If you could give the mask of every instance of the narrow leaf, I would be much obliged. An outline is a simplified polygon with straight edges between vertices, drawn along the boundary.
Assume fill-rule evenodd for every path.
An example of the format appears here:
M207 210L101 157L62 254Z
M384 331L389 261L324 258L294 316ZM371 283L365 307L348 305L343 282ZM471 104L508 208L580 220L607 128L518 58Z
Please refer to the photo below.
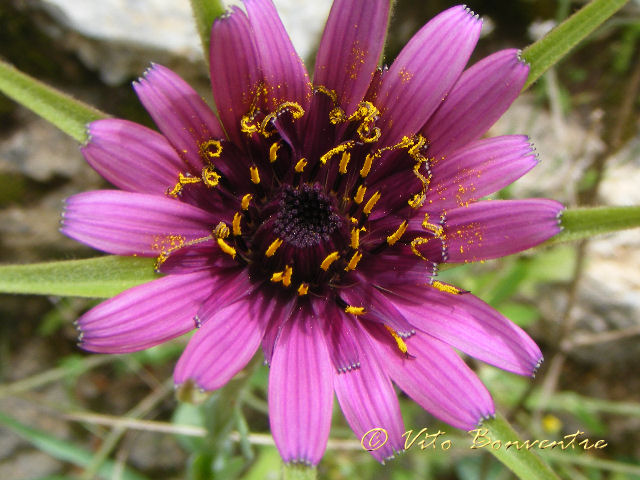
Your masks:
M561 218L562 232L548 240L544 245L548 245L563 242L572 241L621 230L640 227L640 206L618 206L614 207L602 207L570 209L564 211Z
M522 58L531 65L528 78L523 89L527 89L532 84L547 70L562 59L572 49L628 2L628 0L594 0L575 13L542 38L522 51Z
M11 65L0 59L0 91L15 101L26 107L53 124L61 130L83 144L87 140L86 125L93 121L108 116L102 112L51 87L21 72Z
M525 448L518 450L515 445L507 449L505 444L516 441L522 444L517 434L506 420L502 416L498 415L494 418L484 421L478 429L471 431L474 438L472 446L489 452L521 479L526 480L558 480L558 478L550 468L537 455Z
M137 257L104 256L90 259L62 261L24 265L10 265L0 266L0 292L9 293L57 295L99 298L109 298L127 289L159 277L154 272L153 259Z
M201 38L202 46L203 44L204 57L208 60L210 37L211 28L215 19L225 13L225 8L220 0L190 0L192 10L196 25L197 30Z
M71 463L77 466L84 467L90 463L92 458L91 452L73 444L21 423L11 417L0 412L0 424L26 439L40 450L59 460ZM112 479L115 472L115 464L111 461L106 461L97 473L99 478L108 479ZM125 467L121 473L121 480L147 480L145 477Z

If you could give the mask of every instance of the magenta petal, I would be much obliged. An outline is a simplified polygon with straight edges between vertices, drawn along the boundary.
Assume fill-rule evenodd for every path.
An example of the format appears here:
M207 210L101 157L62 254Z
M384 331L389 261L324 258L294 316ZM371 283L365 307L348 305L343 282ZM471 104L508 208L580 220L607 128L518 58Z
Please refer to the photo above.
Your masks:
M454 351L450 346L420 331L406 341L408 352L412 357L407 358L398 351L393 340L388 341L388 333L379 328L374 333L379 356L385 359L384 368L399 387L426 410L441 420L457 428L468 430L474 428L484 419L493 415L495 411L492 400L487 390L475 374Z
M564 208L560 203L545 199L529 199L525 200L491 200L474 203L468 206L456 208L448 211L445 226L445 235L448 251L448 262L460 262L477 261L505 256L525 250L538 244L560 232L559 215Z
M464 72L447 98L423 128L422 133L430 142L430 154L437 157L451 152L484 134L503 114L520 93L528 75L529 67L520 59L518 50L512 49L500 51L480 61Z
M279 17L272 0L243 0L253 32L258 55L260 59L263 75L265 99L269 108L273 110L281 103L289 101L298 102L305 110L309 103L311 91L309 77L304 64L296 52L286 31Z
M185 171L186 166L166 139L157 132L132 122L119 119L105 119L92 122L89 126L89 142L82 148L82 152L90 165L103 177L116 186L126 191L163 194L177 182L179 172Z
M176 366L174 373L175 382L179 385L189 380L203 390L213 390L221 387L248 363L258 348L266 327L267 319L250 311L252 299L245 296L225 305L215 298L230 287L221 287L215 296L209 298L203 308L205 314L210 315L208 319L201 318L202 325L191 339ZM248 276L244 275L245 282L249 282Z
M434 159L431 164L432 180L427 195L426 205L434 204L443 209L464 206L473 201L497 191L515 181L539 163L528 137L512 135L478 140L458 150L450 156Z
M389 0L368 0L366 7L352 0L336 0L333 4L318 51L315 66L314 83L334 90L338 96L338 104L350 115L367 92L382 51L389 13Z
M328 341L327 347L334 366L337 372L346 372L358 368L360 364L359 350L357 346L355 335L356 328L345 313L332 302L317 302L316 306L316 315L324 320L326 327L326 337Z
M204 164L200 154L201 145L208 140L226 138L218 120L211 109L204 101L200 95L175 73L163 66L154 64L134 86L136 93L158 127L171 143L177 152L192 169L199 172Z
M187 204L169 198L130 192L99 190L75 195L67 199L63 214L61 231L66 235L100 250L117 255L133 255L156 256L179 247L187 241L210 236L212 228L217 224L217 220L209 213Z
M478 359L505 370L522 375L532 375L542 360L542 353L533 340L521 329L497 311L472 294L455 295L438 291L433 288L424 287L420 289L414 289L415 300L419 299L421 303L408 302L388 297L414 327Z
M314 465L319 462L325 450L330 428L333 402L333 382L334 372L322 330L317 319L306 309L302 309L297 315L284 325L276 344L271 365L268 396L271 431L277 447L284 462L301 462Z
M203 299L207 297L216 286L217 280L210 272L200 272L182 275L170 275L130 289L100 304L87 312L76 321L80 334L80 346L88 351L107 353L122 353L146 349L186 333L195 327L193 318Z
M262 75L251 28L245 13L236 6L229 15L220 17L214 22L211 33L210 62L211 80L214 99L221 120L229 137L234 143L241 145L245 136L240 132L240 123L242 116L249 112L253 102L258 94L258 90Z
M428 22L409 42L400 53L384 76L377 97L377 103L381 111L381 121L383 125L382 143L394 144L403 136L410 136L418 132L450 91L462 72L478 40L481 28L481 21L463 6L456 6L441 13Z
M370 448L371 453L378 461L383 461L393 457L395 452L402 451L404 444L403 436L404 428L397 395L387 374L380 365L372 351L372 347L366 339L361 337L367 334L359 332L362 342L363 356L360 368L355 370L336 374L334 384L337 397L344 415L355 434L357 438L363 440L364 448ZM368 436L364 437L366 433L382 427L386 432L380 438L372 433ZM383 440L387 441L380 447Z

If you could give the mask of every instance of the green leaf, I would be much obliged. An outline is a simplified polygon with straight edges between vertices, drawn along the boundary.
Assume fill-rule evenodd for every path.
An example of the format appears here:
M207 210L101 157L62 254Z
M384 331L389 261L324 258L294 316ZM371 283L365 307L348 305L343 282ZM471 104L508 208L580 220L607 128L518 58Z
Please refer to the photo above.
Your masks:
M88 466L92 460L92 453L78 446L21 423L11 417L0 412L0 424L26 439L39 449L57 459L62 461L71 463L77 466L84 467ZM106 461L97 472L98 477L105 479L112 479L116 469L113 461ZM123 480L146 480L146 477L139 474L124 466L119 477Z
M209 54L208 56L209 48L211 27L216 19L225 13L225 8L220 0L190 0L192 10L196 25L197 30L201 38L205 58L208 62Z
M507 421L502 416L498 415L494 418L484 421L478 429L472 431L474 441L471 448L478 448L489 452L521 479L526 480L559 480L554 473L537 455L525 448L518 450L514 447L505 448L506 442L511 441L519 441L519 437ZM501 441L500 448L495 448L491 445L498 445L497 441Z
M283 480L315 480L317 477L317 470L313 467L303 465L299 464L285 464L283 467Z
M100 298L109 298L129 288L158 278L154 271L153 259L148 258L134 257L105 256L90 259L61 261L23 265L10 265L0 266L0 292L9 293L56 295Z
M527 89L532 84L546 71L569 53L579 42L583 40L610 17L626 4L629 0L594 0L582 8L542 38L522 51L522 58L531 65L528 78L523 89Z
M91 122L106 117L106 114L47 85L21 72L11 65L0 59L0 91L15 101L26 107L53 124L79 142L84 143L87 139L86 125Z
M621 206L617 207L602 207L571 209L566 210L562 213L561 224L563 228L562 232L548 240L544 245L577 240L621 230L640 227L640 206Z

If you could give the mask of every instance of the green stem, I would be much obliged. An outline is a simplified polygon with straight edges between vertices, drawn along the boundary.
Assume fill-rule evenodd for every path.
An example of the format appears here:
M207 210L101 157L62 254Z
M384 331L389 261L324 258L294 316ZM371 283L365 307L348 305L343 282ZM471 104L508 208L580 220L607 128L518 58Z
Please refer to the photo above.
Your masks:
M597 28L626 4L629 0L594 0L575 13L542 38L522 51L522 58L531 65L528 78L523 90L527 89L531 85L547 70L567 55L574 47L588 36Z
M79 142L84 143L88 138L86 130L87 124L98 119L105 118L106 114L23 73L4 61L0 60L0 91L18 103L28 108L57 127L64 132Z
M317 469L314 467L296 464L285 464L283 467L283 480L313 480L317 479Z
M620 230L640 227L640 206L615 206L613 207L601 207L570 209L564 211L561 218L561 224L564 230L546 242L545 245L577 240Z
M190 0L192 12L196 23L196 27L202 42L204 55L204 56L208 63L209 54L208 56L209 49L210 37L211 28L215 19L222 15L225 11L225 7L220 0Z

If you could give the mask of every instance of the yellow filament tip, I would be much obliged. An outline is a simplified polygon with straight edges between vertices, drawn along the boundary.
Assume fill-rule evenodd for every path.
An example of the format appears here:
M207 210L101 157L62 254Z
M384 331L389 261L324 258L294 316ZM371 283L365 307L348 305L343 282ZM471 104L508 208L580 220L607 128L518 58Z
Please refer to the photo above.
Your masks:
M368 175L372 166L373 158L374 160L374 155L370 154L367 154L362 168L361 167L360 174L362 178L364 178Z
M242 215L240 212L236 212L233 219L232 226L234 236L240 236L242 235L241 226Z
M272 257L276 252L283 242L280 238L276 238L270 245L266 251L265 254L266 257Z
M380 199L381 195L379 192L375 192L370 198L365 205L364 209L363 207L363 212L367 215L369 215L377 202Z
M406 221L403 221L397 229L393 234L387 237L387 243L391 246L395 244L402 236L405 232L407 228L408 225Z
M361 204L364 198L364 196L366 192L366 187L362 185L361 184L358 188L358 189L354 198L355 203L357 204Z
M330 253L322 262L320 266L322 270L327 271L333 262L334 262L340 258L339 254L337 251L333 251L335 252Z
M351 258L348 264L345 268L345 271L349 271L354 270L357 266L362 257L362 253L356 251Z
M248 194L244 195L241 201L241 207L244 211L248 210L251 199L252 201L253 195L251 194Z
M236 250L228 244L222 238L218 238L217 241L218 245L224 253L228 254L229 255L233 258L235 259L236 254Z
M255 166L251 166L250 169L250 175L252 183L257 184L261 183L260 182L260 178L258 168Z
M385 326L385 327L389 332L392 336L396 342L396 344L401 353L406 354L407 354L408 349L406 344L404 340L400 337L396 331L390 327L386 325Z
M309 285L305 283L301 283L303 284L300 284L297 290L297 292L299 296L303 296L308 294L309 286Z
M296 164L294 168L294 170L298 173L302 173L302 172L307 164L307 160L305 158L301 158Z
M438 290L444 292L452 294L459 295L465 293L464 291L452 285L438 281L433 281L431 285Z
M174 188L166 193L170 196L177 197L181 193L184 185L191 184L200 183L202 180L196 177L186 176L179 172L179 176L177 184L173 187Z
M349 305L345 308L345 312L349 314L357 315L361 315L365 313L365 311L364 307L357 307Z
M347 172L347 167L350 160L351 156L350 152L343 152L341 160L339 166L339 173L344 174L348 173Z
M269 155L270 163L274 163L277 159L277 153L280 147L280 142L274 142L270 147L269 151Z

